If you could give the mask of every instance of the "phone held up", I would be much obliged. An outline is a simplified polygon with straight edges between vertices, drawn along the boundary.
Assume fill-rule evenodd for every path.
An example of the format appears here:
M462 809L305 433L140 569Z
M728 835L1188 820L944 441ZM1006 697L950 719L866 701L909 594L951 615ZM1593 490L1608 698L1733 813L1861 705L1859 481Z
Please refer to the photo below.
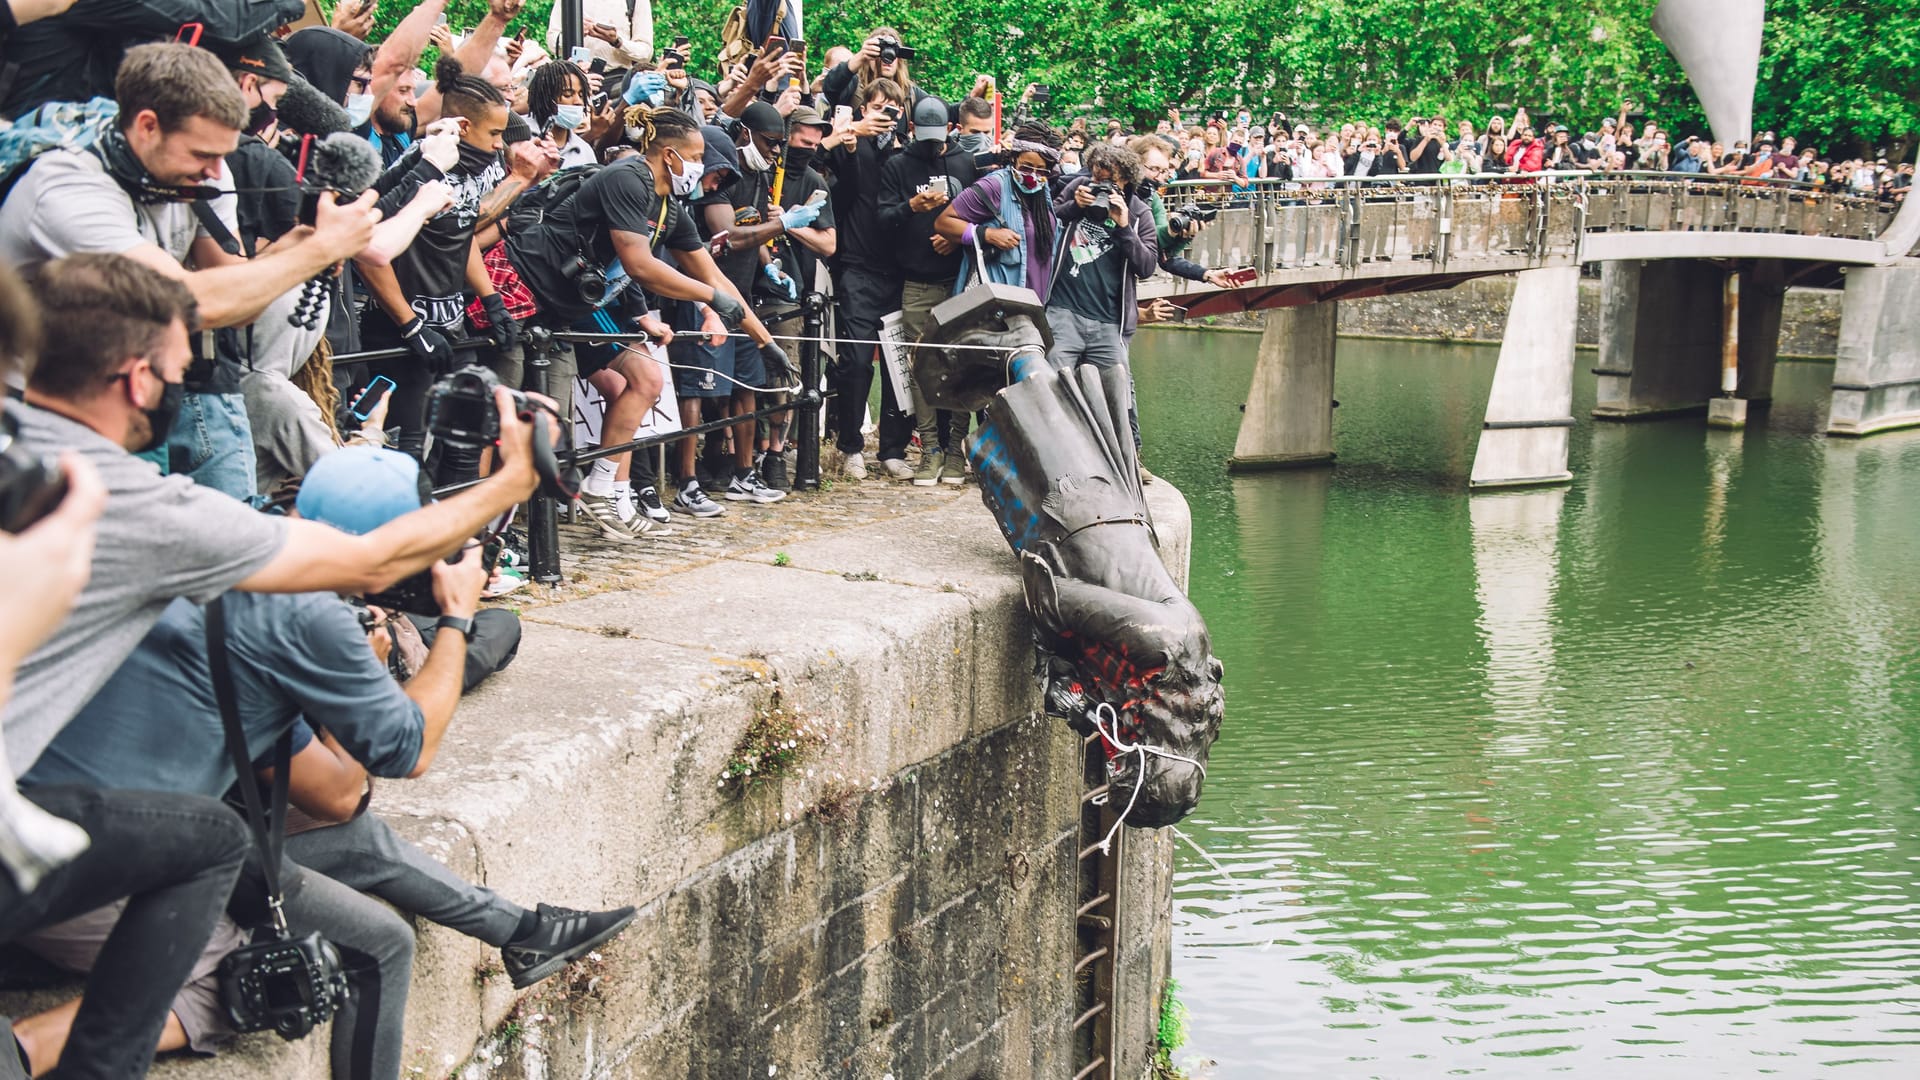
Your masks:
M355 397L348 410L354 418L363 422L367 421L383 395L396 388L396 383L385 375L376 375L362 392Z

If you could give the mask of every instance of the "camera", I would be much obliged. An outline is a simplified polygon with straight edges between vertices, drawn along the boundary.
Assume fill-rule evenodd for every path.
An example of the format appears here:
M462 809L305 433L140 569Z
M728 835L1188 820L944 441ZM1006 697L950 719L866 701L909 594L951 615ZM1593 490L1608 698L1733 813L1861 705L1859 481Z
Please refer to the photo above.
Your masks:
M1194 205L1179 210L1170 212L1168 216L1168 226L1170 231L1184 235L1196 232L1200 226L1216 219L1219 213L1219 208Z
M563 277L574 284L583 303L596 308L605 301L608 283L604 270L581 253L576 253L562 263L559 269Z
M494 392L501 384L492 369L472 363L438 379L429 389L426 408L427 426L434 438L462 448L477 448L492 445L499 437L499 419ZM514 399L522 411L527 407L528 401L520 391L513 391Z
M1089 212L1098 211L1101 216L1106 216L1112 205L1112 200L1116 190L1112 183L1095 181L1087 184L1086 189L1093 198L1093 204L1087 208Z
M37 455L14 445L18 425L13 417L0 415L0 531L16 534L35 524L58 506L69 490L65 476L55 460Z
M913 60L916 55L915 50L900 43L898 39L890 36L881 36L875 40L879 50L879 58L882 63L890 63L900 59Z
M348 1001L349 985L338 949L316 932L297 938L285 938L239 947L222 960L218 975L222 1002L235 1029L242 1033L271 1030L287 1041L296 1041L330 1019Z

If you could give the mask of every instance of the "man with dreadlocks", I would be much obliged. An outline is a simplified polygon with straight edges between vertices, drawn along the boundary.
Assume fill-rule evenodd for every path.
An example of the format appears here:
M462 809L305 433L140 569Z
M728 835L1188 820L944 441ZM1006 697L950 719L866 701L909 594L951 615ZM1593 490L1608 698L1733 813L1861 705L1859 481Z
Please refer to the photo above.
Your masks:
M389 214L406 204L423 184L444 180L454 193L453 205L430 220L410 246L385 268L363 258L356 264L372 298L361 321L362 342L368 350L405 348L407 356L373 362L373 370L396 382L388 413L401 429L399 448L418 459L423 455L426 431L426 400L432 381L473 357L456 355L451 342L463 337L464 288L473 288L488 316L487 332L498 349L515 349L519 330L484 268L473 238L481 201L506 174L500 156L509 110L499 90L451 59L442 58L435 73L444 116L375 185L382 194L378 207ZM443 446L446 456L433 470L441 484L477 477L478 452Z
M743 330L758 349L758 358L773 370L787 370L787 357L710 256L684 203L701 188L705 142L695 119L680 110L634 105L624 112L624 143L639 151L598 169L532 227L509 232L504 254L532 294L541 325L563 330L605 303L606 295L585 298L579 285L582 266L602 269L606 278L628 277L657 304L669 300L694 301L705 307L699 330L717 343L734 330ZM604 534L617 539L646 534L657 528L629 502L622 504L617 495L583 497L582 504ZM627 441L633 432L619 433L608 423L602 430L602 446ZM655 252L662 244L673 254L671 262Z

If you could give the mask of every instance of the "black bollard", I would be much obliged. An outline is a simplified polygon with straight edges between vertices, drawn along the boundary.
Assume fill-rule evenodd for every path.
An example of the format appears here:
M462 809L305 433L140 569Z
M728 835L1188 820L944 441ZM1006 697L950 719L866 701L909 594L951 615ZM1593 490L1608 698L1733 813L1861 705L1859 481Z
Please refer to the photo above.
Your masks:
M826 296L816 291L807 294L802 301L802 341L800 345L800 380L802 384L797 401L799 425L796 448L794 487L799 490L817 490L820 485L820 435L823 400L820 390L822 367L820 339L823 327Z
M553 499L537 490L529 499L528 556L532 580L541 584L557 584L562 580L558 540L558 509ZM528 332L525 348L529 369L527 390L550 397L548 390L548 375L552 355L564 346L543 327L531 327ZM537 416L535 422L545 422Z

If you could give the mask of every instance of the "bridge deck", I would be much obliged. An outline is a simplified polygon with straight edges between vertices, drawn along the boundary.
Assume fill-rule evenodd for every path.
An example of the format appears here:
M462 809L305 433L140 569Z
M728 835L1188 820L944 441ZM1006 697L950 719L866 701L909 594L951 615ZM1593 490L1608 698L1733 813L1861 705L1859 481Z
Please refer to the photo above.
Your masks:
M1325 299L1447 287L1468 278L1593 261L1696 258L1775 258L1817 263L1869 265L1890 261L1889 245L1881 240L1895 217L1896 205L1785 182L1669 174L1548 174L1528 178L1474 176L1409 182L1401 177L1298 183L1254 181L1250 191L1229 192L1219 183L1182 182L1167 192L1169 210L1214 209L1219 215L1184 255L1209 269L1253 269L1257 274L1248 285L1231 291L1162 274L1140 284L1140 298L1183 297L1192 315L1292 306Z

